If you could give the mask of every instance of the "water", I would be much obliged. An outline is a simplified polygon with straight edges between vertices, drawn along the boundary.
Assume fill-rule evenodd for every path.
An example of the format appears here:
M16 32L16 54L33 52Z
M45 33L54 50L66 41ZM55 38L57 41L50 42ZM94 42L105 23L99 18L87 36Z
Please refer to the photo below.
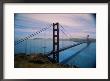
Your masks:
M85 43L83 44L82 44L78 46L68 49L64 51L60 52L59 59L60 63L64 64L68 64L72 66L75 65L76 67L85 68L95 68L96 66L96 43L91 43L88 47L86 43ZM44 53L46 54L46 53L51 51L52 49L52 40L48 39L43 40L41 39L37 39L35 40L30 40L23 42L16 46L15 47L15 54L24 53L28 54L33 53L38 53L36 54L40 53ZM77 43L76 42L70 41L60 41L60 48L70 45L73 43Z

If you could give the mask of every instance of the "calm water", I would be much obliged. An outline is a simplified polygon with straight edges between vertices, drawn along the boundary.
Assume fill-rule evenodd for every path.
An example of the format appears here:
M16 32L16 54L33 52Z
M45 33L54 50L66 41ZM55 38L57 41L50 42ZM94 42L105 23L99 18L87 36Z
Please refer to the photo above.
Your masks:
M86 43L85 43L83 44L82 44L78 46L74 47L64 51L60 52L60 56L59 57L60 63L67 64L72 65L70 66L74 65L78 67L85 68L92 68L96 67L96 43L91 43L88 47ZM52 40L36 39L38 40L29 40L21 43L15 47L15 52L16 54L21 53L28 53L26 54L35 53L46 53L51 51L52 49ZM60 48L70 45L73 43L74 43L76 42L68 41L60 41Z

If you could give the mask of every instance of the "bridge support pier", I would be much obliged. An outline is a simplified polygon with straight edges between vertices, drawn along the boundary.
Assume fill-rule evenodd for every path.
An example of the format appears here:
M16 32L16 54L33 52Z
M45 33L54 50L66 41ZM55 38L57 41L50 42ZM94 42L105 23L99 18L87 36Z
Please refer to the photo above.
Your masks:
M59 62L59 23L53 23L53 58L55 62ZM57 51L57 53L54 52Z

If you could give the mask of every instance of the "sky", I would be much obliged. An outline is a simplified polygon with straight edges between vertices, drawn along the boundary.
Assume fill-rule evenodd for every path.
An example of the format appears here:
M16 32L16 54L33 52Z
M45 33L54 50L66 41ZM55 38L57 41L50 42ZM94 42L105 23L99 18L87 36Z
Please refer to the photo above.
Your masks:
M38 14L32 13L34 14L30 13L15 13L14 18L14 25L15 29L14 31L15 33L15 37L16 39L20 39L25 37L29 35L42 29L43 28L51 26L50 27L50 28L43 32L33 37L34 38L52 38L52 33L53 35L52 28L53 30L52 26L52 23L54 23L58 22L60 25L60 38L83 38L87 36L88 35L90 35L90 38L96 38L96 14L88 13L86 14L82 13L84 14L79 13L69 14ZM63 34L65 33L61 32L64 31L67 35L67 36Z

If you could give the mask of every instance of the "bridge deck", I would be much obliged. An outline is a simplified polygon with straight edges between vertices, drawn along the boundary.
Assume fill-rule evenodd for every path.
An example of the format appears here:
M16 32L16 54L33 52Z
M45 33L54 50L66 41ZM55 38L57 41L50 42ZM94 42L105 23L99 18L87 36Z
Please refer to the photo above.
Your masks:
M65 50L79 45L84 43L88 43L86 42L81 42L76 44L75 44L62 48L58 50L60 51L54 51L55 53L60 52ZM49 53L45 55L49 56L53 54L53 51L52 51Z

